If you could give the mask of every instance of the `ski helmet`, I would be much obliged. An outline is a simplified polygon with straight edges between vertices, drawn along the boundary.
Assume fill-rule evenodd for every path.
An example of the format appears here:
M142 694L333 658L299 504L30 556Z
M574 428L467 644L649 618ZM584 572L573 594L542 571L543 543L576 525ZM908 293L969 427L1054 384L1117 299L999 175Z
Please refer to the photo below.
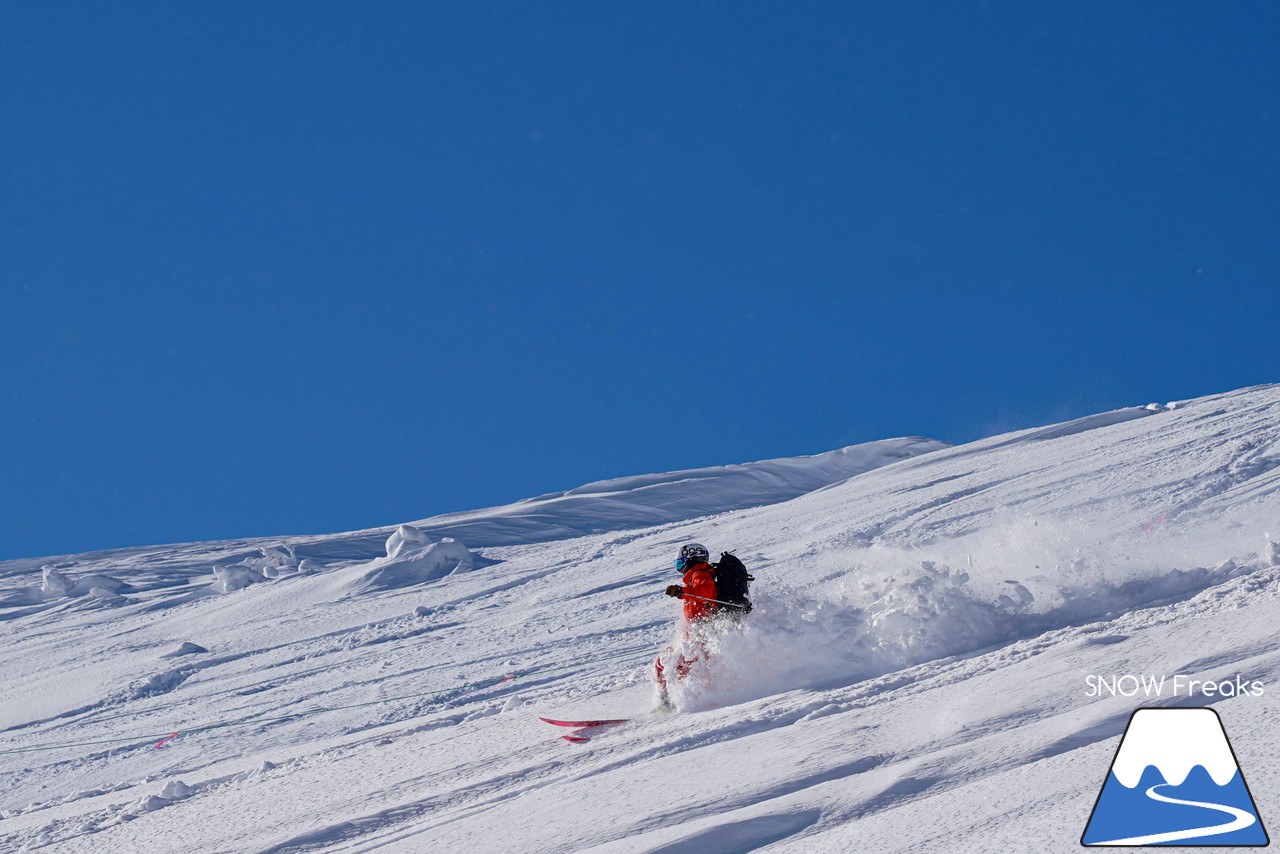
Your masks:
M682 565L709 561L709 553L706 547L697 543L685 544L681 549L679 563Z

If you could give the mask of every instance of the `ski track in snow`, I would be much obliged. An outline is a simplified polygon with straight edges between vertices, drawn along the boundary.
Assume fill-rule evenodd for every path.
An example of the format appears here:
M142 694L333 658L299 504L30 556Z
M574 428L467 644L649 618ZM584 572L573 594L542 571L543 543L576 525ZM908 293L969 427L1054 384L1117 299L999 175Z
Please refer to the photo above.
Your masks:
M1074 851L1135 699L1085 696L1084 675L1133 672L1263 680L1267 695L1216 701L1262 810L1279 795L1273 690L1280 664L1280 387L1264 386L1162 407L1126 409L950 448L924 439L891 440L806 458L606 481L508 506L414 522L426 536L396 563L381 550L395 527L344 534L163 546L0 563L0 627L6 647L0 717L0 850L69 852L644 851ZM714 641L719 671L680 686L677 714L650 716L646 665L671 635L675 604L661 595L676 547L692 539L740 554L757 578L751 620ZM590 743L568 744L537 718L631 717L634 723L593 731ZM125 585L109 595L51 595L40 590L44 565L54 567L48 586L99 574ZM124 743L12 753L2 751L136 736ZM215 592L214 567L242 567L219 576L248 586ZM461 546L436 547L447 536L470 548L470 560L454 569ZM1203 703L1165 696L1151 705Z

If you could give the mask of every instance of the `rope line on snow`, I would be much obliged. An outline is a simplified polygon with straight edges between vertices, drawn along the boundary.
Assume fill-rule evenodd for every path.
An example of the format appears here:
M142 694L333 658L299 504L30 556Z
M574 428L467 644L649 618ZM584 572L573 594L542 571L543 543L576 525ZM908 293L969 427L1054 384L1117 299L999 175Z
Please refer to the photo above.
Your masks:
M413 699L454 692L495 687L519 678L556 672L585 666L591 664L637 656L643 651L638 649L624 653L580 661L567 665L506 674L500 678L429 691L340 706L312 709L281 716L234 721L219 722L203 726L169 732L81 742L48 744L22 748L0 750L0 755L10 755L79 747L86 747L139 741L149 743L156 739L161 739L153 747L160 748L182 735L190 735L218 729L257 724L266 724L287 721L322 713L360 708L409 699ZM647 647L642 654L651 655L651 651Z

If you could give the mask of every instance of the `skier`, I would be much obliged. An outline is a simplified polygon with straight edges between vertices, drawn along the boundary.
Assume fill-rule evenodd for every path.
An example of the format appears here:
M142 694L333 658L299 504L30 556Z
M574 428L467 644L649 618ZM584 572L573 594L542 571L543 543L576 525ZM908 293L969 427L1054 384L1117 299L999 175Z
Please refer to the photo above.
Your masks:
M683 545L675 562L677 570L683 573L682 584L667 586L665 594L683 600L682 642L674 667L677 679L683 679L695 663L706 658L705 632L711 619L718 611L719 606L711 600L717 600L717 587L706 547L697 543ZM654 662L655 681L658 687L659 703L657 710L668 711L672 709L662 659L675 651L675 645L668 645Z

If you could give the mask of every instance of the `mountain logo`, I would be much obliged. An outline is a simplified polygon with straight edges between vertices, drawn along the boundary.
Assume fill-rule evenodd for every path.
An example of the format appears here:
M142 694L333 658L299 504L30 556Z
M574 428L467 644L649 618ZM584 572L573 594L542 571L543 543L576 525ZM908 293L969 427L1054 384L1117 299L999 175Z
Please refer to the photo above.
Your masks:
M1167 845L1240 847L1269 845L1269 839L1217 712L1210 708L1142 708L1133 712L1080 842L1085 846L1144 846Z

